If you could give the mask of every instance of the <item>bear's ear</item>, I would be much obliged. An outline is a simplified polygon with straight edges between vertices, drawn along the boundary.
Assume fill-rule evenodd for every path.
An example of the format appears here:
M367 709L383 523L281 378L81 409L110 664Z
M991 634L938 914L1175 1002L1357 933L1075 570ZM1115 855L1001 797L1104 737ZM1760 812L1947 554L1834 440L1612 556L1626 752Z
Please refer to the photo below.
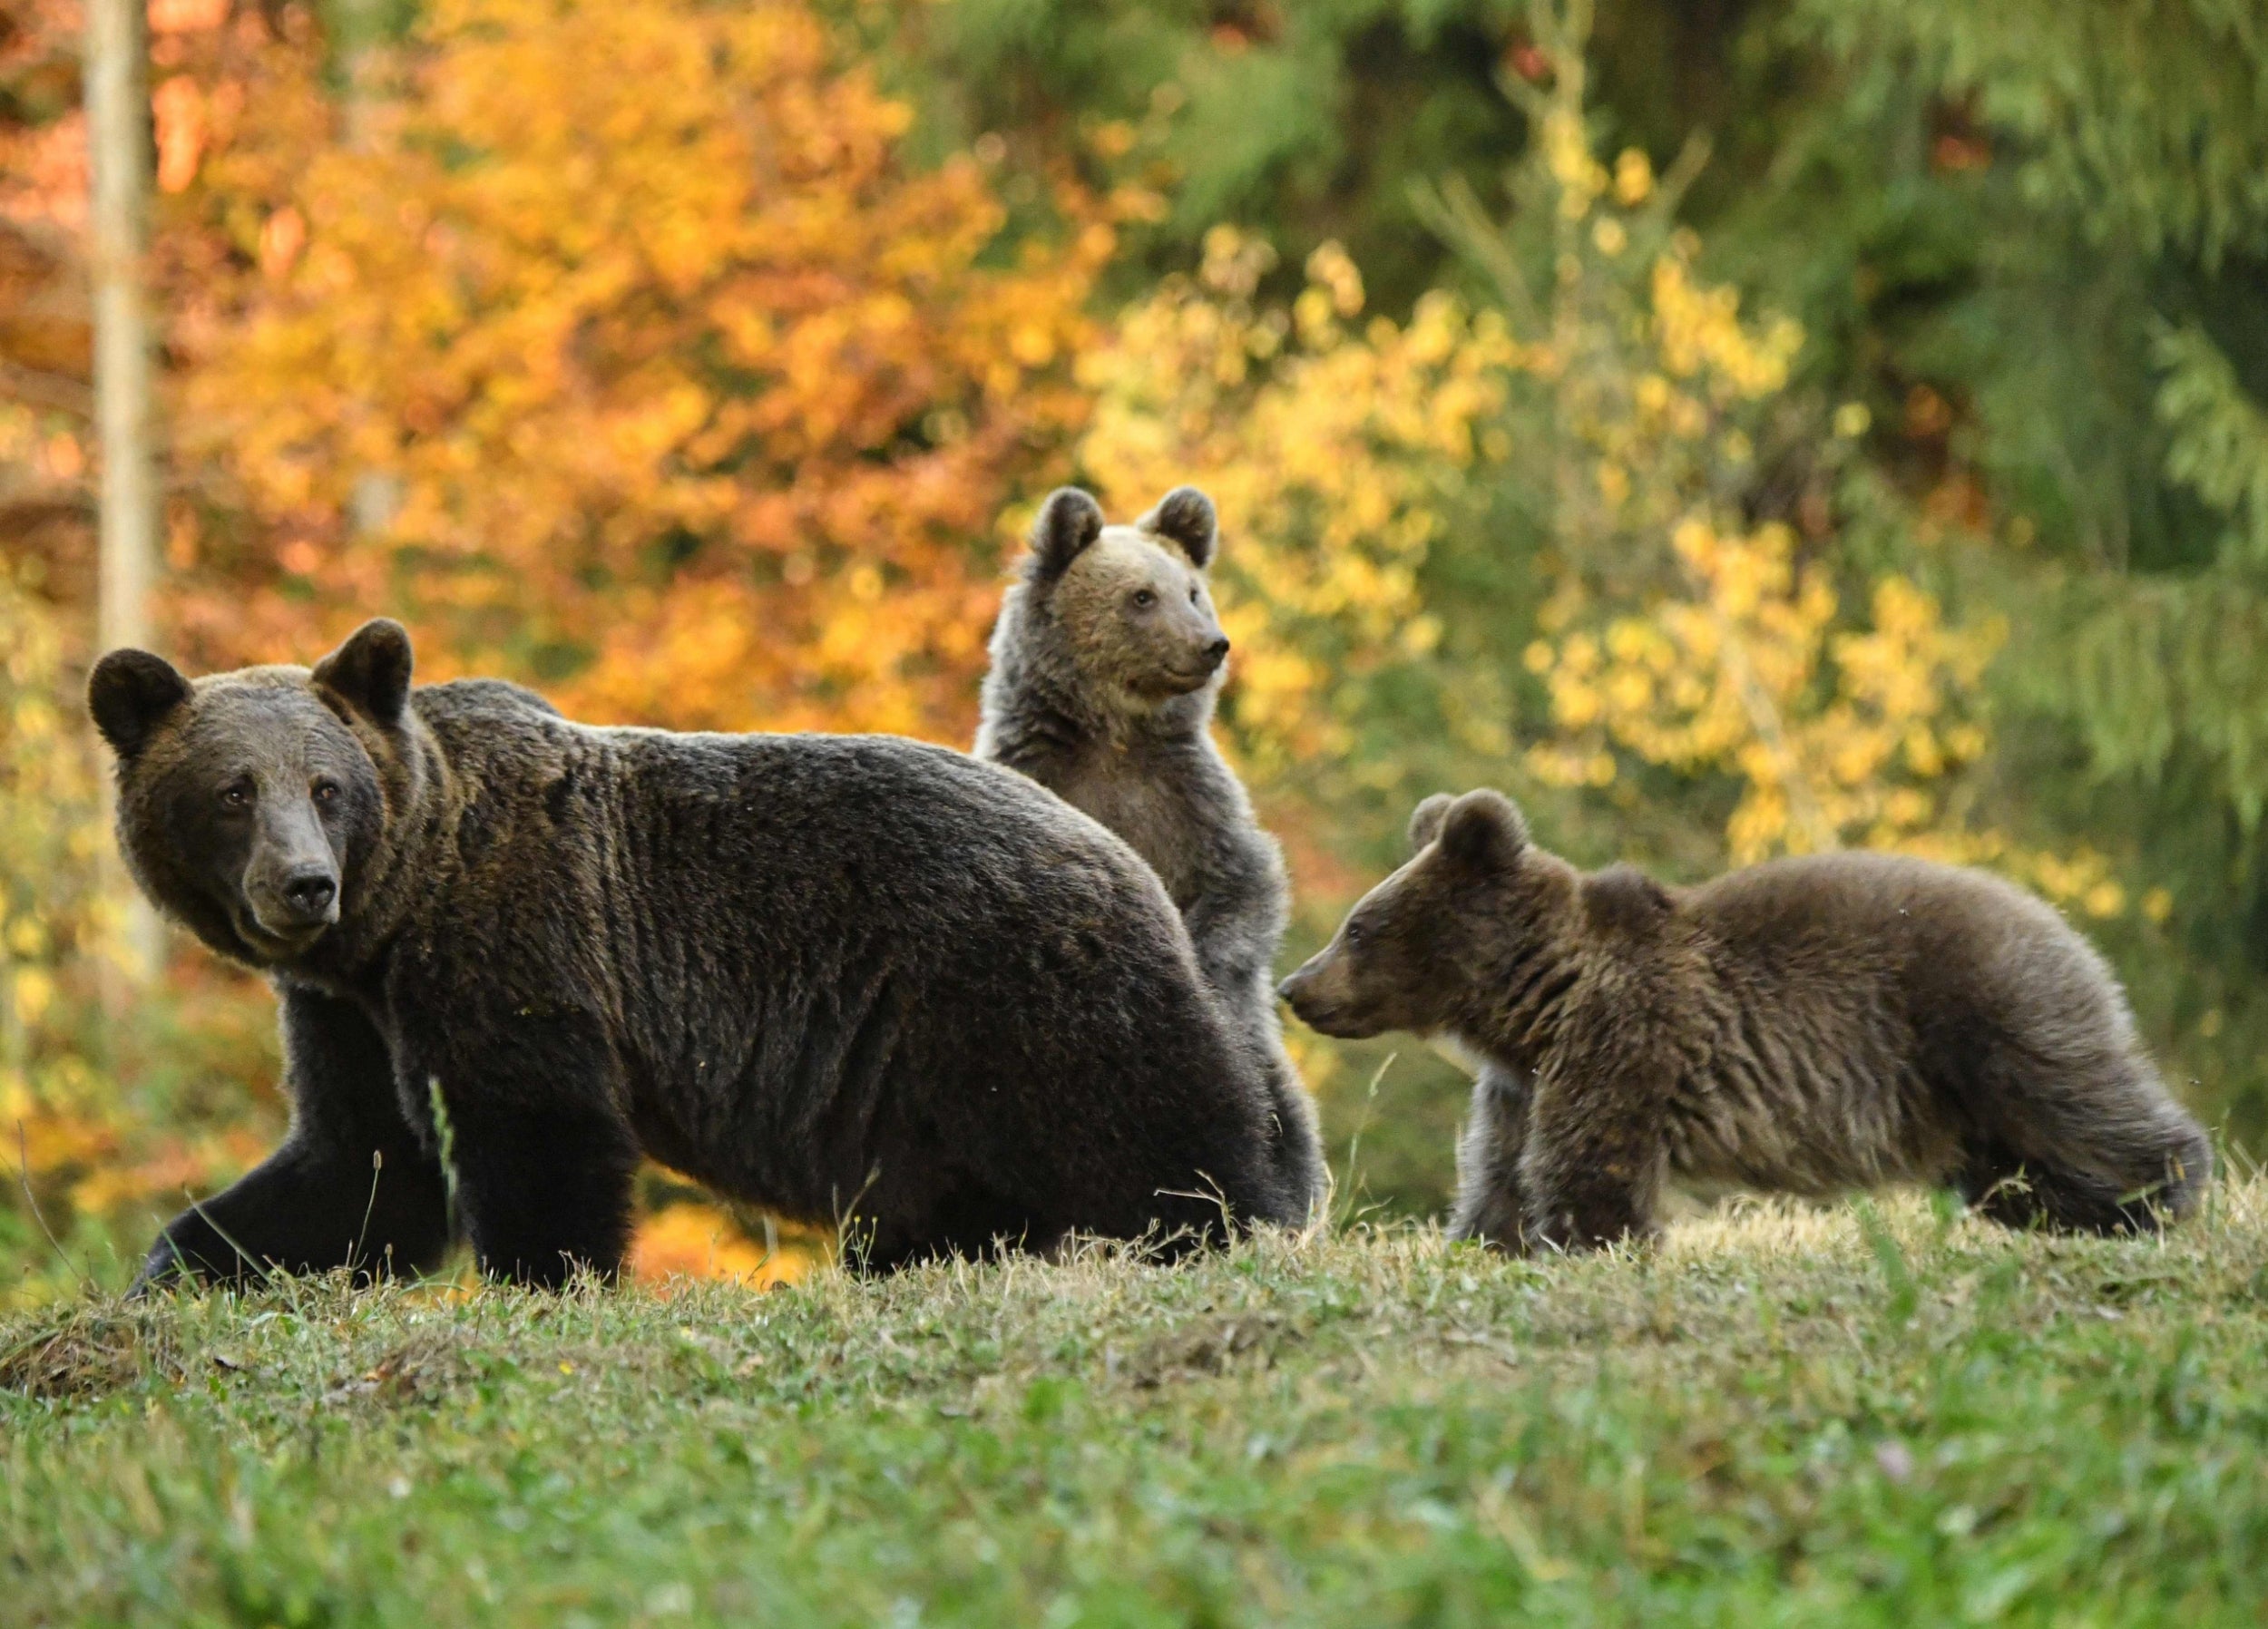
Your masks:
M1413 854L1436 839L1444 817L1455 800L1450 794L1436 793L1423 799L1412 813L1407 828L1408 841Z
M337 695L382 727L391 729L399 724L407 702L414 664L410 639L400 623L383 617L366 622L336 650L318 662L311 672L314 682Z
M174 709L190 699L192 687L171 664L156 655L136 649L121 649L103 657L89 675L88 707L100 733L121 759L132 757L143 747L160 723Z
M1060 576L1084 549L1095 541L1104 526L1104 516L1097 500L1080 489L1067 487L1055 491L1044 503L1031 531L1031 544L1034 574L1043 580Z
M1174 489L1137 522L1138 527L1173 542L1187 555L1194 568L1204 571L1212 561L1217 546L1217 520L1212 501L1199 490L1186 485Z
M1461 795L1447 809L1440 824L1438 841L1444 855L1464 868L1492 873L1509 866L1527 844L1528 835L1523 818L1514 804L1499 792L1481 788Z

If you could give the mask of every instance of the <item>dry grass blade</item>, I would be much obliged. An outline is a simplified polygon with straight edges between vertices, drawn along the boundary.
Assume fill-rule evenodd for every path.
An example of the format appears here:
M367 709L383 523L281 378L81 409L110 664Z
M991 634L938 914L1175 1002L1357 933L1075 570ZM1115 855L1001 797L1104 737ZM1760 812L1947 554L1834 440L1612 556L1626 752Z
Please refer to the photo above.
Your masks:
M183 1373L177 1321L156 1308L103 1302L74 1307L49 1324L26 1330L0 1356L0 1388L37 1397L86 1400L105 1396L151 1376L177 1382Z

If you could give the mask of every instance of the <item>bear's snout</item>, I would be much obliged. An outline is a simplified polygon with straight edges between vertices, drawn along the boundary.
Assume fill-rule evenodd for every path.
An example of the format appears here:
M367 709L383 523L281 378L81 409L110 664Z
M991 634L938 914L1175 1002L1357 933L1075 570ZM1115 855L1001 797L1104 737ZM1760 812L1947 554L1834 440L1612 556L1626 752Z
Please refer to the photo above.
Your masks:
M1284 979L1277 987L1277 994L1297 1016L1313 1027L1324 1029L1328 1019L1332 1005L1318 989L1319 974L1318 958L1312 960Z
M1343 1039L1368 1039L1384 1029L1368 1010L1372 1004L1355 988L1344 959L1325 949L1280 982L1276 991L1301 1020L1322 1034Z
M304 849L299 854L277 855L255 862L245 878L242 899L253 926L270 941L302 949L340 920L340 877L327 854L308 854Z
M1194 629L1186 641L1159 659L1158 675L1163 691L1169 694L1185 694L1206 687L1220 671L1231 649L1229 639L1212 626Z
M285 881L279 891L286 908L302 924L327 923L336 916L334 907L337 894L337 881L327 869L308 869L295 873Z

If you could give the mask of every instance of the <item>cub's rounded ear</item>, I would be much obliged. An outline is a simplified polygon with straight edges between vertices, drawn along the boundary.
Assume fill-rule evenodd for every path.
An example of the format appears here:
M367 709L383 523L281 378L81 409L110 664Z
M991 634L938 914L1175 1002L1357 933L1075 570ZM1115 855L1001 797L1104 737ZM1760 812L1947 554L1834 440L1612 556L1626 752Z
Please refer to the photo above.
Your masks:
M1095 541L1104 526L1104 515L1097 500L1082 490L1068 487L1058 489L1046 500L1031 530L1031 540L1033 571L1041 580L1050 580L1061 574L1083 550Z
M141 751L162 719L191 697L191 683L163 658L140 649L121 649L103 656L89 676L87 706L97 728L120 758L130 758Z
M1207 568L1217 548L1217 521L1214 503L1203 492L1187 485L1174 489L1137 522L1138 527L1176 543L1198 571Z
M1512 801L1492 789L1478 789L1458 797L1443 815L1437 836L1443 854L1457 863L1474 870L1493 871L1510 865L1529 843L1523 817Z
M1413 812L1407 826L1408 840L1413 854L1436 839L1444 817L1455 800L1452 795L1438 793L1424 798Z
M413 654L408 634L402 625L390 619L380 618L366 622L336 650L317 663L312 671L313 681L337 695L383 728L397 727L407 704L413 668Z

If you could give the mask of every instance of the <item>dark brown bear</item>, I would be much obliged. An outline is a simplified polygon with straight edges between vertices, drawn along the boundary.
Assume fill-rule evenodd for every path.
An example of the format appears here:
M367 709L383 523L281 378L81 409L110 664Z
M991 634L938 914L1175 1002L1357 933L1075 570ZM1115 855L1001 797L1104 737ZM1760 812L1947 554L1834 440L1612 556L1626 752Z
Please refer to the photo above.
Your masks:
M1533 845L1512 803L1486 790L1426 799L1412 818L1413 860L1359 902L1332 942L1282 985L1294 1011L1325 1033L1355 1039L1394 1029L1448 1034L1485 1061L1462 1153L1454 1233L1510 1249L1589 1247L1651 1231L1664 1179L1822 1196L1892 1183L1950 1184L1996 1221L2101 1232L2151 1228L2192 1210L2211 1166L2207 1141L2143 1055L2121 988L2087 941L2039 900L1993 876L1911 858L1856 852L1773 861L1690 889L1667 889L1625 864L1588 874Z
M282 1147L239 1184L173 1221L152 1253L144 1274L431 1266L451 1236L435 1101L444 1106L460 1215L485 1272L553 1285L579 1266L611 1273L624 1253L633 1170L646 1153L738 1198L815 1224L851 1219L876 1268L1007 1240L1043 1247L1067 1234L1217 1235L1224 1219L1300 1221L1307 1201L1276 1175L1267 1084L1206 990L1178 913L1147 865L1107 831L1020 776L956 753L894 737L689 735L579 727L515 686L472 680L411 689L411 646L398 624L375 620L314 668L259 668L190 681L147 652L112 652L91 677L90 707L118 756L120 842L146 894L218 952L269 972L279 990L294 1123Z

